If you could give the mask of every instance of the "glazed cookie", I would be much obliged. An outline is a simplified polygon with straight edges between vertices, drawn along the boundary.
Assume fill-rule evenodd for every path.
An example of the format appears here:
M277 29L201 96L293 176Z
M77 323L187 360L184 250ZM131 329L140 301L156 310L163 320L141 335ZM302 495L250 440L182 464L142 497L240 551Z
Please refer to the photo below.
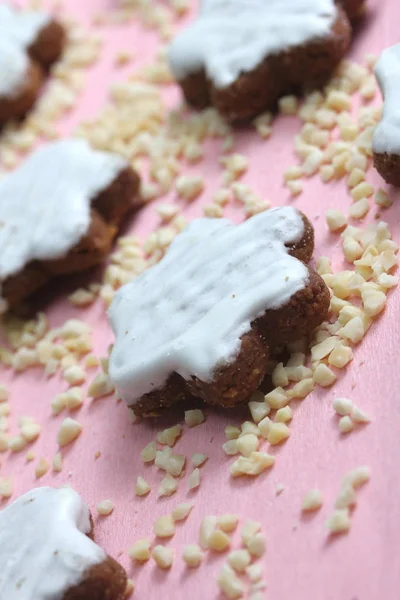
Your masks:
M7 5L1 4L0 10L0 125L10 119L23 117L32 107L39 93L47 69L60 57L65 41L65 33L63 27L48 14L44 12L32 11L19 11Z
M83 271L101 262L109 251L121 219L129 210L141 206L138 198L139 178L126 161L119 155L92 150L85 140L70 139L49 144L34 152L16 171L0 180L0 291L4 308L18 304L42 286L53 276Z
M125 596L127 577L123 568L92 540L92 521L89 509L78 494L71 488L52 489L48 486L35 489L20 497L11 505L0 511L0 597L5 600L122 600Z
M172 71L179 84L188 103L197 108L203 108L211 104L230 121L240 121L247 120L266 110L273 108L279 98L284 94L301 92L322 86L329 78L348 48L351 36L351 28L346 9L351 17L355 16L364 4L363 0L343 0L342 5L331 0L202 0L200 13L196 20L177 36L170 47L169 58Z
M374 166L386 182L396 186L400 186L400 71L400 43L383 51L375 67L375 74L384 99L382 119L375 129L373 140L373 150Z
M225 219L199 219L192 222L174 241L161 262L118 291L110 307L109 316L116 339L110 358L109 373L119 392L136 414L151 415L191 394L200 397L209 403L228 407L247 401L266 376L271 356L287 343L309 334L326 318L330 300L328 290L320 276L306 265L312 255L314 244L313 229L307 218L291 206L265 211L237 226Z

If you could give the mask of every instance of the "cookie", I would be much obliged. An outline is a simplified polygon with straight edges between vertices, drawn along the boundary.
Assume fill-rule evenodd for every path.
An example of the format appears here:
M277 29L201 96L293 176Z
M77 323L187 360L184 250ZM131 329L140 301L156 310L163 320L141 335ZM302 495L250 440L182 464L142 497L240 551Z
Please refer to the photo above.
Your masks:
M187 102L197 108L213 105L229 121L245 121L266 110L272 109L280 97L286 94L307 91L325 84L344 55L349 45L351 37L351 26L344 8L332 0L239 0L202 0L200 12L196 20L177 36L170 46L169 60L172 71L180 85ZM356 12L355 0L347 0L342 3L351 13Z
M209 403L229 407L246 402L267 374L270 358L286 344L311 333L327 316L330 299L328 290L320 276L306 265L312 255L314 244L313 228L305 216L292 207L282 207L258 214L238 226L225 219L196 219L173 242L163 260L117 292L109 310L109 318L116 338L109 362L109 374L121 396L138 415L151 415L191 394Z
M39 487L20 497L12 504L0 511L0 596L5 599L32 600L122 600L125 596L127 577L124 569L99 546L92 539L92 521L89 509L78 494L71 488L56 489L48 487Z
M125 159L115 154L92 150L85 140L69 139L48 144L35 152L15 171L0 180L0 291L3 307L15 306L45 284L53 276L74 273L86 270L102 262L109 251L121 220L127 212L140 206L141 202L137 197L139 178Z
M19 11L7 5L1 4L0 10L0 125L11 119L21 118L32 108L43 84L46 71L61 55L66 36L63 26L52 19L50 15L44 12L34 11Z
M382 119L375 129L373 140L373 154L374 166L386 182L395 186L400 186L400 112L399 108L400 96L400 44L384 49L375 66L375 74L384 99Z

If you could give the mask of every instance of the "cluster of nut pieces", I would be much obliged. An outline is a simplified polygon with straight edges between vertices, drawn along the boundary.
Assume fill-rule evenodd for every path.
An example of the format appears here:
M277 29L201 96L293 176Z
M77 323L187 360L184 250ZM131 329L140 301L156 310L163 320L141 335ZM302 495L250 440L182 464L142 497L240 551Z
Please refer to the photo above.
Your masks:
M112 394L114 390L107 373L108 358L99 359L94 353L90 325L77 319L67 320L61 327L50 329L46 316L40 312L36 319L24 322L13 317L5 317L4 322L4 332L13 351L4 347L0 348L0 359L3 365L11 368L18 373L33 367L42 367L46 376L51 377L58 371L69 387L52 398L48 411L54 416L67 412L71 415L83 406L86 396L94 400ZM37 440L41 433L41 427L32 416L21 416L18 420L19 433L13 435L9 433L9 417L13 411L6 386L0 384L0 452L21 452ZM81 423L70 416L66 416L61 423L56 438L60 450L75 441L83 431ZM52 468L53 472L60 472L63 467L62 453L58 451L51 462L45 457L40 457L35 466L35 477L40 478ZM84 388L88 375L97 367L102 367L93 378L87 389ZM25 456L27 463L34 461L37 455L29 448Z
M218 516L207 516L202 519L199 534L199 543L188 544L183 548L182 557L188 568L198 568L203 561L207 552L225 553L229 551L226 562L221 569L217 578L217 583L226 596L231 599L242 598L246 588L246 583L250 584L248 597L252 600L258 600L266 586L262 578L263 573L261 564L255 562L264 555L266 547L266 541L259 522L249 519L244 522L240 532L241 547L237 549L232 549L232 535L239 523L239 517L235 514L226 514ZM143 563L152 558L161 569L170 569L174 560L174 548L154 543L151 538L143 538L134 543L128 551L130 558L137 563ZM153 533L156 539L171 539L176 531L176 523L187 519L193 508L193 504L189 503L178 504L171 514L160 517L154 522Z
M6 170L15 168L26 153L32 150L41 139L53 140L61 136L57 127L57 121L64 115L75 107L85 83L85 70L95 63L98 59L101 51L102 38L85 30L73 20L66 17L58 16L67 33L67 38L65 50L60 60L51 67L49 81L44 91L34 107L22 123L8 123L2 130L0 136L0 162L2 169Z

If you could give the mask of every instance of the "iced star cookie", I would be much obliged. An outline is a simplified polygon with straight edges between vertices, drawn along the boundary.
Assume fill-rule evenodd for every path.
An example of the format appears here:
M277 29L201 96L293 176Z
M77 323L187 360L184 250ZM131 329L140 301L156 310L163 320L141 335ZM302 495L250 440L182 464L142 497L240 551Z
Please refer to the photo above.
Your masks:
M332 0L202 0L199 14L196 20L176 36L170 48L169 59L172 72L181 86L187 102L197 108L213 105L230 121L247 120L264 111L273 108L278 99L284 94L309 90L323 85L329 78L348 48L351 37L350 17L357 16L365 0L343 0L340 4Z
M14 306L29 296L47 282L52 276L83 271L101 262L109 251L120 221L128 211L141 206L138 199L139 177L125 159L115 154L92 150L85 140L71 139L48 144L35 152L15 171L0 180L0 291L3 307Z
M53 489L47 486L35 489L20 497L11 505L0 511L0 598L11 600L122 600L125 596L127 577L123 568L91 539L93 527L89 508L72 488Z
M0 125L10 119L23 117L34 104L44 80L45 72L60 57L65 41L65 33L63 27L46 12L32 11L19 11L6 4L0 4Z
M377 62L375 68L375 74L383 96L383 112L381 122L377 125L373 138L374 166L386 182L396 186L400 186L400 43L384 50Z
M271 356L285 344L309 334L326 318L330 300L328 290L320 276L306 265L312 255L314 244L313 229L306 217L292 207L282 207L259 214L237 226L225 219L195 219L174 241L160 262L118 291L110 307L109 316L116 340L110 358L109 373L119 392L136 414L151 415L191 394L202 398L207 402L229 407L247 401L266 376Z

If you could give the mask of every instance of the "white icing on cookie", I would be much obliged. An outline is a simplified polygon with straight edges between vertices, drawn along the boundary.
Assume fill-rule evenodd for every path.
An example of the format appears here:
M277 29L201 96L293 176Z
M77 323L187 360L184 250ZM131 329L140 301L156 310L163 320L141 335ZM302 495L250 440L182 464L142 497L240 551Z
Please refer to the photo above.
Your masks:
M10 600L62 600L66 590L80 582L85 571L94 566L103 562L106 558L106 553L87 536L91 529L89 508L72 488L55 489L48 487L42 487L33 490L17 499L13 504L0 511L0 598Z
M373 140L373 150L378 153L400 154L400 43L384 50L377 62L375 68L375 74L384 99L382 119L375 129Z
M114 154L92 150L85 140L70 139L51 143L34 152L16 171L0 180L0 281L19 272L32 260L49 260L63 257L87 233L90 223L90 201L100 192L107 188L128 164L122 157Z
M200 13L197 19L177 36L170 47L169 58L173 74L177 80L181 80L188 75L199 71L204 68L207 75L218 88L231 85L241 73L252 71L269 55L278 54L287 49L327 36L337 16L337 9L333 0L202 0Z
M301 239L305 227L300 215L293 207L283 207L258 214L238 226L225 219L199 219L194 221L174 241L163 259L159 263L119 290L115 296L108 313L116 340L110 359L109 372L122 397L132 406L144 394L161 387L173 371L187 380L194 376L203 381L211 381L216 367L231 362L240 350L240 338L250 330L252 321L269 309L276 309L287 303L293 295L305 286L309 277L307 267L297 259L289 255L285 246Z
M47 13L36 11L18 11L10 6L1 4L0 9L0 96L11 97L17 94L26 77L29 61L26 50L36 39L39 33L50 21L50 17Z

